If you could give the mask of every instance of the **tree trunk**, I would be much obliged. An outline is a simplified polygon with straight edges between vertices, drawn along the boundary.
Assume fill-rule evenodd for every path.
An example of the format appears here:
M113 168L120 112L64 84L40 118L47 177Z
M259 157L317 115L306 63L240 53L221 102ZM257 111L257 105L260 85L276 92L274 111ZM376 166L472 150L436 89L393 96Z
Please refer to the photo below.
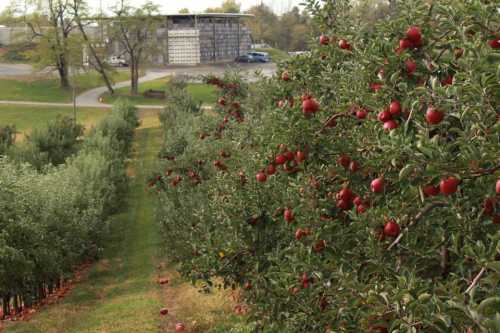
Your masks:
M69 89L70 88L69 77L69 73L67 63L64 55L60 54L58 57L57 65L57 69L59 74L60 80L60 84L61 88L65 89Z
M94 63L93 66L96 70L102 77L110 94L114 94L114 89L113 89L111 81L106 72L103 63L97 54L97 53L86 33L82 24L78 16L76 21L79 29L91 54L95 61L95 65Z
M131 95L138 95L139 91L138 86L138 81L139 77L138 72L138 64L137 60L133 57L131 57L131 62L130 66L131 72Z

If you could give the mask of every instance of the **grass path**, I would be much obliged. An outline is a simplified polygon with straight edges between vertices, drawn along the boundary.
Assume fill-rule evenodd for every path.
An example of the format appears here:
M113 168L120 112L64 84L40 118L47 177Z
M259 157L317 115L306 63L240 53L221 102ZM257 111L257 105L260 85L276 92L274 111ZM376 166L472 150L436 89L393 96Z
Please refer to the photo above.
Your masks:
M135 154L132 166L135 171L135 178L132 183L126 211L115 218L112 224L111 238L108 242L102 260L93 266L88 275L61 303L46 308L29 321L10 325L5 331L9 333L98 333L124 332L158 332L160 328L159 312L162 296L156 280L156 254L159 240L153 214L153 201L150 195L144 191L145 178L153 166L160 146L161 135L159 128L138 129L135 145Z

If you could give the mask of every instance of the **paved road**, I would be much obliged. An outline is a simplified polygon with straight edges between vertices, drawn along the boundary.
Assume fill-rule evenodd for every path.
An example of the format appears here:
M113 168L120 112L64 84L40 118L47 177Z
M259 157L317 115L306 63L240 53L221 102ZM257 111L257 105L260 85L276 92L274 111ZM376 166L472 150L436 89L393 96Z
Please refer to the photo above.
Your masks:
M240 70L245 78L251 82L257 79L256 71L260 71L262 75L269 77L275 73L276 69L276 64L241 64L236 66L237 65L210 65L186 67L179 67L163 69L154 69L148 70L146 74L140 78L139 82L145 82L150 81L167 76L187 76L195 80L202 75L212 74L217 75L221 75L229 68L236 68ZM107 87L100 87L85 92L76 97L76 103L78 107L99 107L108 108L113 105L98 102L99 97L107 91ZM49 106L58 107L65 107L72 106L72 103L50 103L23 101L0 101L0 104L27 105ZM164 106L140 105L136 105L140 109L162 109ZM114 88L116 89L130 86L130 81L115 83ZM0 69L10 67L5 64L0 64ZM21 75L21 67L17 67L19 70L16 75ZM16 72L15 66L9 72Z
M24 76L32 74L33 70L32 66L28 64L18 64L0 63L0 77L5 76Z

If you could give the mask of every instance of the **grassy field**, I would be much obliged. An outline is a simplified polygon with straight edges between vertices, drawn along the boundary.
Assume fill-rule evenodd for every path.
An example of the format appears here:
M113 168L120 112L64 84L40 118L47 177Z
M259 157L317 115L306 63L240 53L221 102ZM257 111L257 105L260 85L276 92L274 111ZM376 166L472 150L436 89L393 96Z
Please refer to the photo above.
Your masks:
M127 87L116 90L116 94L112 96L107 93L102 96L105 103L112 103L122 96L128 99L133 103L139 105L161 105L165 102L160 99L145 98L142 94L147 90L151 89L156 90L164 90L169 79L168 76L164 78L142 83L139 86L139 93L142 95L136 96L130 96L129 92L130 88ZM216 90L211 86L199 83L190 83L187 87L188 91L195 100L204 104L216 103Z
M281 61L289 59L290 57L287 52L278 49L272 48L259 48L261 49L256 49L252 51L263 52L268 52L273 62L277 63Z
M73 116L73 109L69 107L49 107L31 106L9 105L0 105L0 125L15 125L17 130L21 132L29 132L33 127L38 126L56 118L58 115ZM77 121L89 127L95 124L109 112L109 109L89 108L77 108Z
M72 90L64 90L59 87L59 82L57 78L43 79L15 78L2 78L0 81L0 100L25 101L50 102L70 102L72 99ZM77 90L77 94L90 89L105 85L104 84L100 75L95 72L88 72L88 73L77 75L75 79ZM128 71L115 71L111 78L116 82L125 81L129 79L130 75Z

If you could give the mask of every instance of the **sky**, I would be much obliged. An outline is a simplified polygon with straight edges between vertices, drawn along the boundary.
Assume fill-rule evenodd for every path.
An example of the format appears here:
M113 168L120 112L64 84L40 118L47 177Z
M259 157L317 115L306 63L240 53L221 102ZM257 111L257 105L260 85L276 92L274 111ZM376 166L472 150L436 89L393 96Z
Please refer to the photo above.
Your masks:
M209 7L218 7L222 2L222 0L151 0L156 4L160 5L161 11L163 14L176 13L183 8L188 8L192 13L200 12ZM275 12L279 13L286 12L294 6L299 4L304 0L238 0L236 1L242 5L242 10L245 10L255 5L257 5L263 2L271 7ZM102 1L104 11L115 3L115 0L87 0L92 9L98 10ZM11 1L12 0L0 0L0 11L6 8ZM139 6L147 0L129 0L130 5Z

